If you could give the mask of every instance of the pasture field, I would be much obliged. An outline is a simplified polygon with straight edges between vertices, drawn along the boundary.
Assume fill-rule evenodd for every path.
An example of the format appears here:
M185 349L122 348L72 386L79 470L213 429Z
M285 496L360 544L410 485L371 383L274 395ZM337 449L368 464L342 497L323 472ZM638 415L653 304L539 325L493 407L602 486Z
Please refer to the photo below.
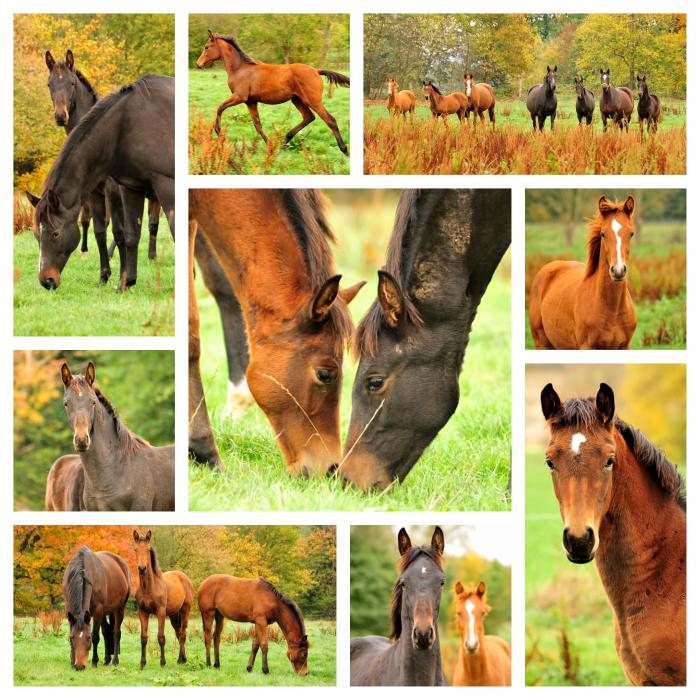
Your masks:
M280 148L287 132L301 121L301 115L291 102L274 105L258 104L263 129L270 140L267 146L257 132L245 105L233 106L223 113L221 134L217 140L212 130L218 106L230 96L225 70L189 70L189 170L191 174L349 174L349 158L338 149L335 138L326 124L317 116L313 122L294 137L286 149ZM350 148L350 89L332 85L332 95L328 97L328 80L323 78L324 86L323 101L327 109L335 118L346 145ZM338 71L348 76L350 71L342 68Z
M575 109L575 95L558 95L558 110L554 132L550 130L548 121L544 132L533 133L531 120L523 99L496 99L496 130L490 128L486 113L487 129L461 127L455 115L448 117L448 128L436 123L419 93L415 121L404 124L403 117L388 117L384 99L366 101L364 120L364 173L369 174L684 174L686 170L686 113L684 100L662 98L663 113L657 134L640 141L636 111L636 103L629 134L610 127L604 134L597 103L591 128L579 129Z
M629 267L629 284L638 317L638 325L631 342L632 349L684 349L686 345L686 259L684 222L645 222L643 232L633 239ZM526 231L526 299L525 307L526 349L534 348L527 315L530 285L539 269L549 261L559 259L585 261L587 227L583 222L575 227L571 247L565 244L563 223L528 223Z
M160 668L155 620L151 620L145 670L139 670L141 648L139 620L134 614L126 617L122 630L120 663L117 667L101 665L78 672L71 668L67 621L62 622L57 629L45 627L38 618L14 617L14 684L20 686L310 686L334 685L336 672L336 640L335 623L330 621L307 621L307 630L311 644L309 655L309 674L304 677L295 674L286 655L286 642L276 625L270 628L271 637L268 656L270 671L268 675L262 674L260 652L257 657L254 670L250 673L245 670L251 646L250 633L252 626L226 621L221 644L221 669L207 668L201 625L199 615L193 612L188 630L187 651L188 662L182 666L176 663L178 646L170 623L166 619L166 667ZM98 650L103 659L103 639Z
M119 282L119 263L117 251L111 262L112 276L106 285L99 285L99 255L91 227L89 234L87 256L82 258L79 248L72 254L63 271L59 288L52 291L42 289L37 278L39 252L37 243L31 231L26 230L14 236L14 333L18 336L166 336L174 335L174 276L175 262L174 243L165 217L161 215L158 234L156 261L148 261L148 229L147 216L144 221L139 249L138 278L136 285L124 293L116 293ZM111 229L108 229L108 243L112 240Z

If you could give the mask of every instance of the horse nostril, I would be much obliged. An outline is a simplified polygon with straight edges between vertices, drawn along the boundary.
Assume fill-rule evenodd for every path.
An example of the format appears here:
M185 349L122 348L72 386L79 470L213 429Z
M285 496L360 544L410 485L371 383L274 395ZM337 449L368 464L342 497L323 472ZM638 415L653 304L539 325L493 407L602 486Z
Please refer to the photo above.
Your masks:
M593 529L591 527L587 527L587 533L588 543L592 546L595 540L595 537Z
M623 270L622 268L623 274L625 274L627 273L627 266L625 265L623 265Z

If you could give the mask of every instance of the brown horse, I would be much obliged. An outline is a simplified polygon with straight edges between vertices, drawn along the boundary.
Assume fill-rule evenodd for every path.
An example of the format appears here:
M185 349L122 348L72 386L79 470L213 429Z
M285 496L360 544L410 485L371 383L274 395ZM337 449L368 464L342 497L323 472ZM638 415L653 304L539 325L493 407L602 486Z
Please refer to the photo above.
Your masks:
M140 666L142 670L146 663L146 650L148 639L148 626L151 613L156 616L158 623L158 641L160 648L160 665L164 666L166 662L164 653L165 639L164 629L166 615L169 617L179 643L178 665L187 661L185 649L188 621L194 595L194 588L189 578L181 571L176 570L164 572L160 569L155 549L151 545L151 529L143 536L134 529L133 536L135 547L139 584L135 594L136 604L141 626L141 657Z
M346 76L336 72L299 63L287 64L266 64L253 58L244 51L233 37L214 34L208 30L208 39L196 64L198 68L206 68L218 60L222 60L228 76L228 85L233 95L218 107L214 130L218 136L220 129L222 112L228 108L240 104L246 104L256 130L267 144L268 138L263 130L258 111L258 103L269 104L280 104L291 100L302 116L302 121L286 134L282 147L286 147L292 138L315 119L313 111L326 123L335 136L339 149L347 156L348 152L334 117L327 111L323 103L323 85L321 76L326 76L331 83L349 87L350 79Z
M604 132L607 130L607 123L608 119L612 119L614 124L619 126L620 130L624 129L628 131L630 121L634 106L634 99L632 91L625 86L618 87L612 86L611 82L609 69L604 70L600 67L601 85L602 90L599 103Z
M430 109L435 118L442 116L446 127L447 125L447 117L452 114L456 114L460 122L463 122L468 109L468 103L466 95L460 92L454 92L444 97L438 87L429 82L423 82L425 99L429 101Z
M623 203L611 202L603 195L598 202L598 216L590 222L587 244L588 256L585 264L577 261L553 261L543 266L534 278L530 291L529 320L535 347L539 349L628 349L637 324L637 318L627 282L627 262L634 233L633 225L634 199L629 195Z
M195 459L214 465L222 464L211 430L199 370L199 320L194 288L193 265L195 234L204 237L230 281L241 306L248 336L250 359L246 372L248 388L271 422L290 474L326 473L340 461L339 403L342 380L343 348L354 327L347 306L364 282L341 291L340 276L334 272L329 241L335 242L323 212L323 204L317 192L309 190L246 190L194 189L190 191L190 339L190 451Z
M651 94L650 95L646 77L637 75L638 97L638 112L640 136L643 138L643 132L644 122L646 119L647 125L647 132L651 131L656 134L661 115L661 104L657 95Z
M45 510L50 511L79 511L86 510L83 497L84 477L81 459L79 455L64 455L56 460L52 466L47 477L45 496Z
M386 82L388 91L387 110L395 115L401 114L405 121L407 112L414 116L416 103L416 97L414 93L408 90L398 90L398 84L394 78L389 78Z
M457 581L454 588L457 613L456 620L461 639L459 658L454 670L452 686L509 686L511 682L511 653L510 646L498 636L485 634L484 619L491 609L486 600L486 584L482 580L474 590L465 588L461 582Z
M262 649L262 670L264 674L269 673L268 660L268 643L267 630L269 625L276 622L282 631L288 646L287 654L295 673L305 676L308 672L308 657L309 643L301 610L296 603L264 579L239 578L217 573L204 580L198 589L198 603L202 617L207 666L211 666L210 652L212 637L212 625L215 621L214 638L215 669L220 667L220 644L225 618L238 622L250 622L255 624L255 633L246 671L252 672L258 649Z
M613 389L602 383L595 399L576 398L562 403L552 385L548 384L541 392L541 406L550 431L546 457L563 522L563 547L570 562L584 564L594 559L602 583L613 611L616 650L628 679L635 685L686 685L686 504L683 478L661 450L650 443L642 433L616 417Z
M100 551L94 553L86 546L81 546L70 560L63 576L62 586L65 608L70 630L71 666L77 670L83 670L87 664L91 643L93 648L92 665L97 666L99 660L98 651L99 637L102 630L105 647L104 664L119 664L121 629L126 603L131 592L129 568L122 558L110 552ZM92 633L89 627L92 621Z
M464 90L468 100L467 111L467 120L470 112L473 112L473 126L476 127L477 112L482 124L485 124L484 111L488 111L490 121L493 128L495 128L495 93L493 87L487 83L476 83L472 74L464 73Z

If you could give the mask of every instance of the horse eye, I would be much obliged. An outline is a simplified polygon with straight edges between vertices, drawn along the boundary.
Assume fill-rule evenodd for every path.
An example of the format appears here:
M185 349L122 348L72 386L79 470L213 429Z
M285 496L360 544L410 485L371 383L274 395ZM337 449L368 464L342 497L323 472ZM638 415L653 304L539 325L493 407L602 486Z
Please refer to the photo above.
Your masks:
M331 370L325 369L316 369L316 375L319 381L324 384L329 384L334 381L335 377L335 373Z
M630 237L632 237L636 234L634 232L630 232Z
M549 458L546 458L545 462L547 466L550 470L554 470L555 469L555 465L553 461Z
M384 384L384 379L381 377L375 376L369 378L367 382L367 387L370 392L377 392L382 388Z
M610 456L607 461L604 467L605 469L610 470L614 466L615 460L614 456Z
M57 230L53 230L51 236L52 234L52 238L57 239L59 235L59 231Z
M440 583L441 586L444 586L445 584L445 579L443 578Z

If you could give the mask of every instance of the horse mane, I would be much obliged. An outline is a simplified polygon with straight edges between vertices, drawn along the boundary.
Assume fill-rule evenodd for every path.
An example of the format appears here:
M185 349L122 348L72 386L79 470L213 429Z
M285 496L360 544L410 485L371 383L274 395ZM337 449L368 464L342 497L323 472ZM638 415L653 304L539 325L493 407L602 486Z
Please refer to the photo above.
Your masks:
M162 577L162 569L160 568L157 556L155 549L151 546L149 551L150 553L150 557L151 567L156 577Z
M93 386L92 388L99 402L109 415L112 421L113 427L118 438L122 449L124 453L130 453L135 451L141 447L149 447L150 443L140 436L132 432L124 423L119 416L117 411L107 397L103 394L99 388Z
M587 259L584 272L584 279L588 279L595 274L598 268L600 259L600 252L602 233L602 227L605 217L611 213L623 211L624 207L624 202L613 202L608 200L605 213L598 211L596 217L588 220L587 253Z
M99 100L99 96L89 81L81 71L74 67L74 71L79 81L86 89L93 99L93 104ZM68 70L65 60L59 60L55 62L59 69L63 69Z
M442 93L439 88L430 81L429 84L432 89L439 95L442 95Z
M662 490L667 493L685 512L686 506L685 484L683 477L661 449L656 447L637 429L615 416L614 425L637 460L651 475ZM595 405L595 401L592 397L571 399L563 402L556 414L548 420L553 427L572 427L577 430L592 430L599 420Z
M251 57L248 53L244 51L233 36L229 35L215 35L215 38L220 39L224 41L233 47L238 53L241 59L245 62L249 64L255 65L260 63L259 61Z
M432 562L436 564L441 571L443 570L443 557L434 549L428 545L410 547L400 558L398 562L398 570L401 575L419 556L424 555L428 556ZM390 639L394 640L398 640L402 631L402 622L401 617L403 589L397 578L392 591L390 620L391 618L391 628Z
M401 288L403 294L407 318L413 325L422 325L423 321L418 309L408 295L402 275L403 253L408 246L415 231L418 215L416 204L420 195L420 190L406 190L400 200L397 209L395 222L387 251L386 263L383 269L392 275ZM385 317L376 298L358 325L355 336L353 351L356 356L367 354L373 357L377 355L379 333L386 324Z
M90 580L85 569L85 554L91 555L91 550L82 544L70 560L66 571L67 579L67 600L69 612L74 616L78 629L84 628L84 617L83 604L84 590L86 581L90 584Z
M269 581L261 577L259 580L265 588L271 592L285 605L290 609L298 624L301 632L302 638L306 637L305 623L302 612L297 603L278 589Z

